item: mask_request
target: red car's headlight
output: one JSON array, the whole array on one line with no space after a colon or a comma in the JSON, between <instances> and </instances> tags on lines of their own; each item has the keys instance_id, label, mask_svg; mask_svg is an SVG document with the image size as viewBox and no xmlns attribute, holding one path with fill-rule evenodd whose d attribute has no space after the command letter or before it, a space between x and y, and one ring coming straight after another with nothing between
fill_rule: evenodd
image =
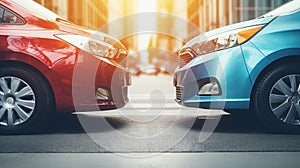
<instances>
[{"instance_id":1,"label":"red car's headlight","mask_svg":"<svg viewBox=\"0 0 300 168\"><path fill-rule=\"evenodd\" d=\"M90 53L97 56L109 58L114 58L116 54L118 51L114 46L103 41L89 37L80 35L55 35L59 38L76 47L80 49Z\"/></svg>"}]
</instances>

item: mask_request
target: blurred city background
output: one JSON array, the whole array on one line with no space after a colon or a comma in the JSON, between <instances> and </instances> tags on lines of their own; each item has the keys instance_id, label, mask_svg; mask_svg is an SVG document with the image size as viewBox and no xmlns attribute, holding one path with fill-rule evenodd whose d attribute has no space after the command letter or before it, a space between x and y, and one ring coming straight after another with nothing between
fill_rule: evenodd
<instances>
[{"instance_id":1,"label":"blurred city background","mask_svg":"<svg viewBox=\"0 0 300 168\"><path fill-rule=\"evenodd\" d=\"M106 33L112 34L116 31L126 34L134 29L138 30L139 20L120 23L123 27L110 27L109 23L115 20L128 15L144 12L151 12L166 13L170 15L160 15L152 24L160 30L165 30L173 34L179 32L184 34L184 40L179 40L175 38L161 34L138 34L120 39L125 45L130 52L129 66L134 74L140 74L144 68L145 73L154 74L161 72L173 73L177 65L177 61L176 54L184 42L201 33L207 31L223 26L256 18L273 9L289 1L290 0L75 0L34 0L76 24L97 30L106 25L108 28ZM178 24L172 15L186 20L186 25Z\"/></svg>"}]
</instances>

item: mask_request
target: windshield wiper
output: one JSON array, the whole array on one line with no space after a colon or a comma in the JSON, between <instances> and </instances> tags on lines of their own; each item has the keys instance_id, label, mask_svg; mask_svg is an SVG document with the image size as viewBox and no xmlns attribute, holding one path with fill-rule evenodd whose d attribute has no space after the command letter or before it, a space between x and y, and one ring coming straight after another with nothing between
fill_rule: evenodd
<instances>
[{"instance_id":1,"label":"windshield wiper","mask_svg":"<svg viewBox=\"0 0 300 168\"><path fill-rule=\"evenodd\" d=\"M272 17L276 15L264 15L257 18L259 19L263 18Z\"/></svg>"},{"instance_id":2,"label":"windshield wiper","mask_svg":"<svg viewBox=\"0 0 300 168\"><path fill-rule=\"evenodd\" d=\"M55 21L60 22L68 23L69 24L74 24L72 22L62 18L58 17L55 19Z\"/></svg>"}]
</instances>

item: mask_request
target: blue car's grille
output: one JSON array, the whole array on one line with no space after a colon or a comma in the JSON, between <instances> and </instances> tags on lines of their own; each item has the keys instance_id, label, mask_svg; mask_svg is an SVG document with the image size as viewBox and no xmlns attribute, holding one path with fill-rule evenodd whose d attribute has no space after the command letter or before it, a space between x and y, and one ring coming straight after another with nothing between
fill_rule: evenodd
<instances>
[{"instance_id":1,"label":"blue car's grille","mask_svg":"<svg viewBox=\"0 0 300 168\"><path fill-rule=\"evenodd\" d=\"M182 87L178 86L176 86L176 100L181 100L182 99L183 89Z\"/></svg>"},{"instance_id":2,"label":"blue car's grille","mask_svg":"<svg viewBox=\"0 0 300 168\"><path fill-rule=\"evenodd\" d=\"M179 68L181 68L191 61L193 58L193 54L187 51L186 52L180 53L179 57L178 58Z\"/></svg>"}]
</instances>

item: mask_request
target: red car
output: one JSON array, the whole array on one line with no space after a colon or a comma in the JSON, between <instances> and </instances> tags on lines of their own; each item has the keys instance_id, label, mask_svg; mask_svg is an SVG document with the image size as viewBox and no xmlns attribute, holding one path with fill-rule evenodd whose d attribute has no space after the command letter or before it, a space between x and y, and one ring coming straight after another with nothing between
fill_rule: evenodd
<instances>
[{"instance_id":1,"label":"red car","mask_svg":"<svg viewBox=\"0 0 300 168\"><path fill-rule=\"evenodd\" d=\"M127 88L130 84L130 75L127 69L127 50L119 41L103 33L92 31L75 25L55 14L37 3L33 1L15 0L0 0L0 133L21 133L30 131L34 131L42 125L50 114L56 111L63 112L105 110L119 108L123 107L128 101L127 94Z\"/></svg>"}]
</instances>

